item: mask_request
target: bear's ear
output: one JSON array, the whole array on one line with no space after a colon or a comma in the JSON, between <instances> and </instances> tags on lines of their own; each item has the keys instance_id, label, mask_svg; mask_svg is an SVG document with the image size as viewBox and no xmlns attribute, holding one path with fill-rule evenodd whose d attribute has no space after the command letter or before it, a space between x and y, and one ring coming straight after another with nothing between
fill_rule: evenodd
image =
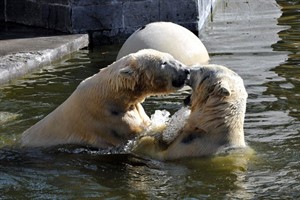
<instances>
[{"instance_id":1,"label":"bear's ear","mask_svg":"<svg viewBox=\"0 0 300 200\"><path fill-rule=\"evenodd\" d=\"M134 71L131 66L127 66L119 70L120 75L121 75L125 77L129 77L133 76L134 72Z\"/></svg>"},{"instance_id":2,"label":"bear's ear","mask_svg":"<svg viewBox=\"0 0 300 200\"><path fill-rule=\"evenodd\" d=\"M223 97L229 96L231 95L231 91L228 85L223 83L221 83L219 87L217 92L218 94L219 95Z\"/></svg>"},{"instance_id":3,"label":"bear's ear","mask_svg":"<svg viewBox=\"0 0 300 200\"><path fill-rule=\"evenodd\" d=\"M124 63L125 67L123 67L123 68L119 70L119 74L125 77L132 77L135 73L135 69L137 65L137 61L135 57L132 55L128 55L128 56L124 58Z\"/></svg>"}]
</instances>

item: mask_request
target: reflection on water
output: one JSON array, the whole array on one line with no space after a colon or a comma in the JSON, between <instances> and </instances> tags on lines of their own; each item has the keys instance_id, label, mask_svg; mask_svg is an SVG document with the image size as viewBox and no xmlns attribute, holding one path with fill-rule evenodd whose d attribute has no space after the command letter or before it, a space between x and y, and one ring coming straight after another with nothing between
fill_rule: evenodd
<instances>
[{"instance_id":1,"label":"reflection on water","mask_svg":"<svg viewBox=\"0 0 300 200\"><path fill-rule=\"evenodd\" d=\"M300 104L298 103L300 99L300 37L299 39L300 31L300 25L299 18L300 20L300 15L299 11L300 7L295 1L285 1L279 0L278 4L284 7L282 8L283 14L278 20L278 24L287 28L283 30L278 33L280 40L276 43L272 45L275 51L288 51L288 59L283 63L278 66L271 71L273 71L280 76L285 79L280 82L274 82L269 85L267 93L271 93L276 95L279 99L283 99L281 104L275 106L281 107L281 109L286 110L290 116L294 117L300 120L299 109L300 111Z\"/></svg>"},{"instance_id":2,"label":"reflection on water","mask_svg":"<svg viewBox=\"0 0 300 200\"><path fill-rule=\"evenodd\" d=\"M228 17L233 11L231 6L232 1L224 1L224 12L229 12L216 19L216 27L212 24L206 28L214 30L208 30L204 38L210 46L209 50L216 54L212 58L212 62L226 65L238 72L243 78L249 95L246 118L245 129L245 135L248 142L256 151L260 158L260 162L255 164L248 172L244 182L247 186L246 193L254 194L254 198L294 198L299 197L298 193L300 188L297 183L300 179L299 160L300 155L299 152L300 140L299 133L300 127L298 115L299 115L299 92L298 78L300 74L297 58L300 36L297 32L299 28L299 8L300 4L295 1L283 1L278 0L278 4L282 6L283 13L274 11L279 7L271 1L255 5L249 1L245 11L237 16L232 18ZM255 8L255 11L260 20L250 20L246 23L241 19L249 19L249 12L247 12L247 7ZM226 23L230 24L230 31L225 31L217 25L221 23ZM236 39L233 50L229 43ZM226 6L231 7L227 10ZM242 42L245 40L250 42Z\"/></svg>"},{"instance_id":3,"label":"reflection on water","mask_svg":"<svg viewBox=\"0 0 300 200\"><path fill-rule=\"evenodd\" d=\"M220 1L212 22L208 23L201 37L211 54L211 62L227 66L239 73L244 80L249 95L245 125L245 134L246 140L256 153L239 152L219 157L171 162L161 162L138 158L130 154L100 155L98 150L75 147L62 147L54 149L19 149L18 145L13 146L23 131L49 113L69 96L81 80L93 74L114 60L118 47L104 47L94 52L83 50L56 64L40 70L11 84L0 87L0 199L109 199L246 199L300 199L300 176L299 97L300 93L299 80L300 75L298 58L300 18L299 12L300 4L296 1L277 0L281 10L274 1L254 0L247 1L233 0ZM180 108L185 95L180 92L166 97L152 97L143 104L149 115L155 111L165 109L173 113Z\"/></svg>"}]
</instances>

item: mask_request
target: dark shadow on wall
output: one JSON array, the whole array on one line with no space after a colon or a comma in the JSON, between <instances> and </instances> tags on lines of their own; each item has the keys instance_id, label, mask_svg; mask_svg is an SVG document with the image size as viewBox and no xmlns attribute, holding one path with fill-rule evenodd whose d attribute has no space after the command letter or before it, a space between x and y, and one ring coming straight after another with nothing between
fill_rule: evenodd
<instances>
[{"instance_id":1,"label":"dark shadow on wall","mask_svg":"<svg viewBox=\"0 0 300 200\"><path fill-rule=\"evenodd\" d=\"M59 44L57 40L63 41L67 41L68 34L53 30L35 27L30 27L28 26L0 21L0 56L2 56L14 53L23 52L28 52L37 51L50 48L55 48Z\"/></svg>"},{"instance_id":2,"label":"dark shadow on wall","mask_svg":"<svg viewBox=\"0 0 300 200\"><path fill-rule=\"evenodd\" d=\"M50 36L65 35L67 34L59 31L42 28L29 26L22 25L8 22L0 21L0 40L16 39L25 38L30 38L39 37Z\"/></svg>"}]
</instances>

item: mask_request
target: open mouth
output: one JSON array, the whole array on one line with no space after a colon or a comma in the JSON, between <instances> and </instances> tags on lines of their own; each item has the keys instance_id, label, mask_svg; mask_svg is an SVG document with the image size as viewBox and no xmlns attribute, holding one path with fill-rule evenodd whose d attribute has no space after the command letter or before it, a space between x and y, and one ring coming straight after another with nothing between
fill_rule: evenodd
<instances>
[{"instance_id":1,"label":"open mouth","mask_svg":"<svg viewBox=\"0 0 300 200\"><path fill-rule=\"evenodd\" d=\"M184 106L191 106L191 95L189 95L183 100Z\"/></svg>"}]
</instances>

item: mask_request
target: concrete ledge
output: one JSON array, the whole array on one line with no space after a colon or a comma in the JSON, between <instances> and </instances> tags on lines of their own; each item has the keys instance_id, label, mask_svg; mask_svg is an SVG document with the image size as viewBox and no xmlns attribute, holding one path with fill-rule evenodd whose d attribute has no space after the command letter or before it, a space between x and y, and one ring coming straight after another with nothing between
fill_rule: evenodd
<instances>
[{"instance_id":1,"label":"concrete ledge","mask_svg":"<svg viewBox=\"0 0 300 200\"><path fill-rule=\"evenodd\" d=\"M3 84L32 71L43 66L48 65L52 62L61 58L66 55L85 47L88 46L89 39L87 34L78 34L76 35L70 35L52 36L46 37L28 38L22 39L0 40L0 84Z\"/></svg>"}]
</instances>

